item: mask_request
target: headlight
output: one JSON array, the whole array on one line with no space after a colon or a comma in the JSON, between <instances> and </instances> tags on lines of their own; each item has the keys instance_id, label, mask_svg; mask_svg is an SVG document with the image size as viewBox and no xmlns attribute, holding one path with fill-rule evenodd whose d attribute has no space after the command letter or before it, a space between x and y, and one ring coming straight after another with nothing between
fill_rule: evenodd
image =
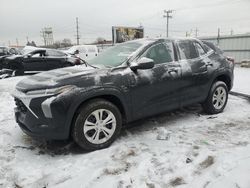
<instances>
[{"instance_id":1,"label":"headlight","mask_svg":"<svg viewBox=\"0 0 250 188\"><path fill-rule=\"evenodd\" d=\"M63 86L61 87L48 89L38 90L30 91L25 94L30 95L44 95L42 96L46 95L45 96L55 95L66 92L70 90L76 86L68 85L67 86Z\"/></svg>"}]
</instances>

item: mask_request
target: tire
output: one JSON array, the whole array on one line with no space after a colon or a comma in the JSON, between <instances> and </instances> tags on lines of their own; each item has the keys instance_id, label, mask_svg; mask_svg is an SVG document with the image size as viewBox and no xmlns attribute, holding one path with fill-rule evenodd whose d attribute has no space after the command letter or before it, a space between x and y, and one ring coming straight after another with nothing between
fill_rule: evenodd
<instances>
[{"instance_id":1,"label":"tire","mask_svg":"<svg viewBox=\"0 0 250 188\"><path fill-rule=\"evenodd\" d=\"M72 136L74 140L82 149L91 151L105 148L111 145L118 136L120 132L122 125L122 118L121 114L119 110L115 105L108 101L101 99L95 99L83 104L83 105L78 112L74 123L72 129Z\"/></svg>"},{"instance_id":2,"label":"tire","mask_svg":"<svg viewBox=\"0 0 250 188\"><path fill-rule=\"evenodd\" d=\"M18 70L14 70L15 74L15 76L19 76L24 75L24 70L20 69L16 69Z\"/></svg>"},{"instance_id":3,"label":"tire","mask_svg":"<svg viewBox=\"0 0 250 188\"><path fill-rule=\"evenodd\" d=\"M220 81L215 81L217 82L214 82L210 90L207 98L205 102L202 104L203 108L204 111L209 114L214 114L221 113L224 109L227 103L228 97L228 90L227 86L224 82Z\"/></svg>"}]
</instances>

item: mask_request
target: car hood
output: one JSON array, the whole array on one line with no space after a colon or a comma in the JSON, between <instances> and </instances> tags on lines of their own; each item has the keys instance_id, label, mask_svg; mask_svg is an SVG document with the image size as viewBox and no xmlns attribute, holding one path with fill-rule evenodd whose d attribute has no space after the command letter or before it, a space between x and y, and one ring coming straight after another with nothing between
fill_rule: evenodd
<instances>
[{"instance_id":1,"label":"car hood","mask_svg":"<svg viewBox=\"0 0 250 188\"><path fill-rule=\"evenodd\" d=\"M105 72L105 70L97 69L96 69L92 67L85 67L85 65L80 65L82 66L77 66L65 68L57 69L37 74L26 78L22 80L16 85L16 89L20 91L25 92L33 90L37 90L51 88L57 87L65 85L75 85L79 83L83 83L84 82L79 82L79 79L84 80L82 79L86 78L85 80L90 78L93 80L96 73L97 72L102 71L100 72Z\"/></svg>"}]
</instances>

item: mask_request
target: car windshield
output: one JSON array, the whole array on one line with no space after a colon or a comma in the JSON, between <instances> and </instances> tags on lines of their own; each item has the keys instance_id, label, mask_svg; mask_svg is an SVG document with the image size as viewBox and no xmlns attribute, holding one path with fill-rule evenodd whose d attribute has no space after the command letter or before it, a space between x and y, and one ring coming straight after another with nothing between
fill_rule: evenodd
<instances>
[{"instance_id":1,"label":"car windshield","mask_svg":"<svg viewBox=\"0 0 250 188\"><path fill-rule=\"evenodd\" d=\"M88 61L88 63L94 66L95 65L100 65L108 67L115 67L120 65L128 59L132 54L134 52L140 48L143 44L144 43L136 42L128 42L126 43L120 44L113 47L111 47L101 53L96 57Z\"/></svg>"}]
</instances>

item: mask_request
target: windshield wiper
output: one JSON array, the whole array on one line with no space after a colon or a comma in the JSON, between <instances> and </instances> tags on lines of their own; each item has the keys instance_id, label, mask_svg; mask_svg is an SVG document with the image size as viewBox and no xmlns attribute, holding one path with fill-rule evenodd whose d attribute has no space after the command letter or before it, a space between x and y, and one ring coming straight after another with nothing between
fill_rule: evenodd
<instances>
[{"instance_id":1,"label":"windshield wiper","mask_svg":"<svg viewBox=\"0 0 250 188\"><path fill-rule=\"evenodd\" d=\"M114 68L112 66L108 65L103 65L108 68Z\"/></svg>"},{"instance_id":2,"label":"windshield wiper","mask_svg":"<svg viewBox=\"0 0 250 188\"><path fill-rule=\"evenodd\" d=\"M99 68L90 64L86 61L82 59L79 57L78 57L82 62L83 60L83 64L84 63L86 67L89 66L96 69Z\"/></svg>"}]
</instances>

